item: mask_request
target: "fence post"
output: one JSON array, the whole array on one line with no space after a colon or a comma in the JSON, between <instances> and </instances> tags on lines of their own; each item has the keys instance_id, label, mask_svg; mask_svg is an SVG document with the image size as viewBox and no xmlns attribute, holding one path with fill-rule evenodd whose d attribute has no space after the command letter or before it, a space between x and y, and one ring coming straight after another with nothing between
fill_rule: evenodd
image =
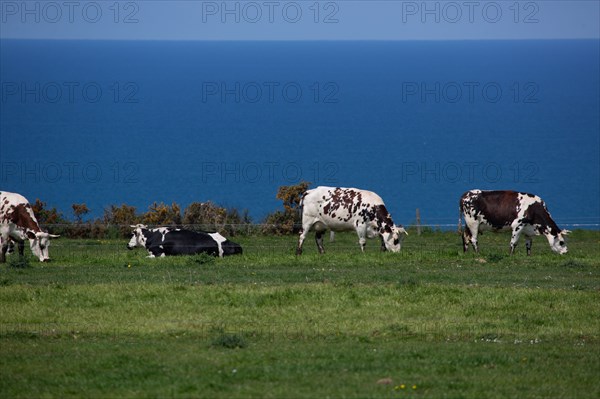
<instances>
[{"instance_id":1,"label":"fence post","mask_svg":"<svg viewBox=\"0 0 600 399\"><path fill-rule=\"evenodd\" d=\"M420 212L419 208L416 208L416 223L417 235L421 236L421 225Z\"/></svg>"}]
</instances>

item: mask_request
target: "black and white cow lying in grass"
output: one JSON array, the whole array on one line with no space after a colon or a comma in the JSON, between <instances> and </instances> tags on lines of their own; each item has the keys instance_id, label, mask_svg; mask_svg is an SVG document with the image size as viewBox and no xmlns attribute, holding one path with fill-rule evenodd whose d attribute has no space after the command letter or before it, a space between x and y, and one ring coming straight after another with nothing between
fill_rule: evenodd
<instances>
[{"instance_id":1,"label":"black and white cow lying in grass","mask_svg":"<svg viewBox=\"0 0 600 399\"><path fill-rule=\"evenodd\" d=\"M145 247L148 252L150 258L177 255L188 255L204 253L211 255L220 257L242 253L242 247L238 244L230 241L218 233L197 232L183 229L164 227L149 229L145 225L140 224L131 226L134 229L132 237L127 246L130 250L136 247Z\"/></svg>"}]
</instances>

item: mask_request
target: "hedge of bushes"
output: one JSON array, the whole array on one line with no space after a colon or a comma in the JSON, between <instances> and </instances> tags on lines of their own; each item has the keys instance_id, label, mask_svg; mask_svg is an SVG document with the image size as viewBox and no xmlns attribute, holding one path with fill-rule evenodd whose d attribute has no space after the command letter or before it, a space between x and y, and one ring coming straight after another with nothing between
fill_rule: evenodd
<instances>
[{"instance_id":1,"label":"hedge of bushes","mask_svg":"<svg viewBox=\"0 0 600 399\"><path fill-rule=\"evenodd\" d=\"M217 231L228 236L243 234L275 234L280 235L298 233L300 221L299 206L302 194L311 183L303 182L296 185L279 187L276 197L283 202L283 208L270 213L262 222L254 224L247 209L240 212L237 208L226 208L212 202L193 202L182 211L181 207L175 202L170 205L156 202L151 204L146 212L138 212L136 207L125 204L108 206L100 218L84 221L84 217L91 211L86 204L72 204L73 218L68 219L54 207L49 209L46 203L38 199L31 205L40 225L52 233L71 238L88 238L95 239L128 237L132 230L130 226L141 223L150 226L171 226L206 231Z\"/></svg>"}]
</instances>

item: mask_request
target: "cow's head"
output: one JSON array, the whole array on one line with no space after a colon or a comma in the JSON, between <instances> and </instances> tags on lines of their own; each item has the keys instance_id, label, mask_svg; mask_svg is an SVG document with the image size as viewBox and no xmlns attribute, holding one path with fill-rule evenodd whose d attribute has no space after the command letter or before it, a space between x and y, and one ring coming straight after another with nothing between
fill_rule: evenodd
<instances>
[{"instance_id":1,"label":"cow's head","mask_svg":"<svg viewBox=\"0 0 600 399\"><path fill-rule=\"evenodd\" d=\"M402 243L405 237L409 233L401 226L393 226L391 229L391 233L387 232L382 234L383 238L384 246L385 244L386 249L392 252L399 252L401 249Z\"/></svg>"},{"instance_id":2,"label":"cow's head","mask_svg":"<svg viewBox=\"0 0 600 399\"><path fill-rule=\"evenodd\" d=\"M143 232L144 229L147 229L147 226L142 224L135 225L130 225L133 229L132 237L126 247L130 250L134 249L136 247L145 247L146 243L146 238Z\"/></svg>"},{"instance_id":3,"label":"cow's head","mask_svg":"<svg viewBox=\"0 0 600 399\"><path fill-rule=\"evenodd\" d=\"M555 234L546 234L549 243L551 248L554 252L562 255L567 253L568 251L565 238L570 232L569 230L563 230Z\"/></svg>"},{"instance_id":4,"label":"cow's head","mask_svg":"<svg viewBox=\"0 0 600 399\"><path fill-rule=\"evenodd\" d=\"M50 238L57 238L61 236L38 231L40 232L35 232L30 230L26 230L26 235L29 240L30 244L30 248L33 254L38 257L41 262L46 262L50 261L49 252Z\"/></svg>"}]
</instances>

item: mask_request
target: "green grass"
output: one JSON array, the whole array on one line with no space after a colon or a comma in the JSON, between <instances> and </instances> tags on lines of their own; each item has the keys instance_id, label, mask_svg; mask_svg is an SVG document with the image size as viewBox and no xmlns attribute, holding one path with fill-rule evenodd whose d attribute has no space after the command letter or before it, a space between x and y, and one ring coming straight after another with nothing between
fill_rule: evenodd
<instances>
[{"instance_id":1,"label":"green grass","mask_svg":"<svg viewBox=\"0 0 600 399\"><path fill-rule=\"evenodd\" d=\"M311 397L456 398L507 397L600 397L600 232L576 231L569 240L569 255L553 255L544 239L535 239L532 257L526 257L522 246L514 257L508 256L508 236L487 234L480 239L481 254L462 253L460 237L453 233L429 232L417 237L412 230L400 254L379 253L377 240L368 242L368 252L362 255L353 234L338 234L335 243L325 242L327 253L320 257L312 240L306 240L304 256L295 257L295 237L235 237L244 247L244 256L219 259L200 256L148 259L144 250L126 251L126 241L54 240L50 252L55 262L43 265L28 255L28 262L9 262L0 268L0 397Z\"/></svg>"}]
</instances>

